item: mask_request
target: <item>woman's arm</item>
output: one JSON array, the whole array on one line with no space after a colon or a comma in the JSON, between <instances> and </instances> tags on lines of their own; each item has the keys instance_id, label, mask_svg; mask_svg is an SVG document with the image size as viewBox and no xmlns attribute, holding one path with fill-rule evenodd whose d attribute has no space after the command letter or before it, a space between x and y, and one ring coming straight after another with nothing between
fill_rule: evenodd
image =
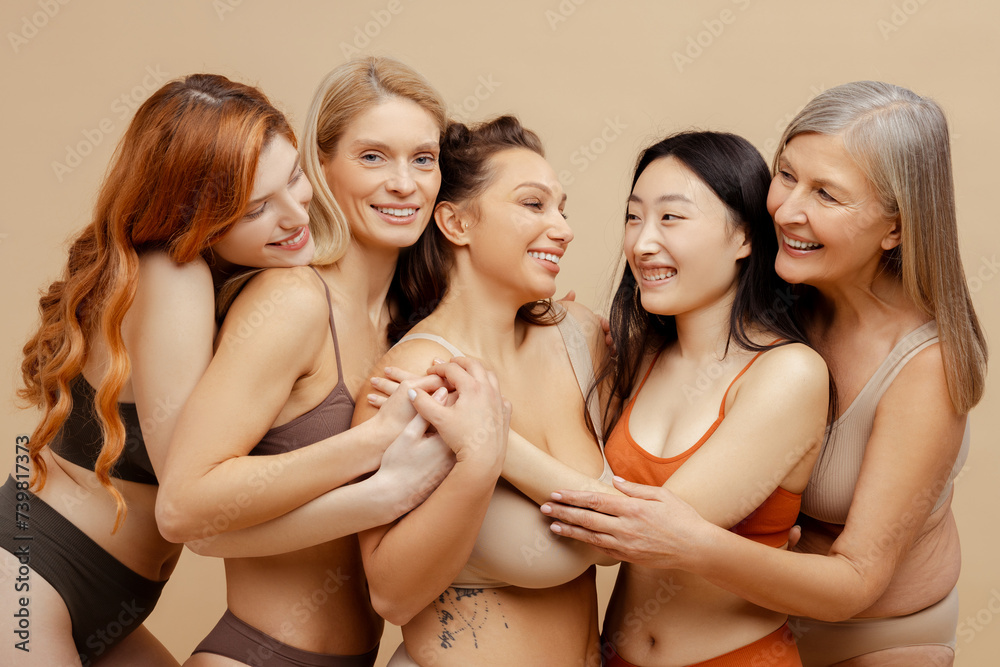
<instances>
[{"instance_id":1,"label":"woman's arm","mask_svg":"<svg viewBox=\"0 0 1000 667\"><path fill-rule=\"evenodd\" d=\"M501 475L521 492L539 504L547 502L554 490L567 488L621 495L617 489L573 468L540 449L511 428L508 436L507 447ZM560 302L578 322L588 344L596 375L608 352L601 319L586 307L567 300L569 295ZM386 367L385 372L389 382L383 379L375 385L376 390L391 393L396 387L396 383L415 380L418 376L396 367ZM374 397L376 407L384 404L385 396L378 394ZM587 440L586 447L593 445Z\"/></svg>"},{"instance_id":2,"label":"woman's arm","mask_svg":"<svg viewBox=\"0 0 1000 667\"><path fill-rule=\"evenodd\" d=\"M569 523L555 525L556 532L592 543L626 560L654 567L683 569L694 573L754 603L777 611L832 621L847 619L871 606L885 591L900 561L927 520L957 458L964 430L964 417L955 413L949 397L940 352L936 344L918 354L906 365L880 401L845 528L827 555L801 554L765 547L712 525L670 491L615 483L633 498L620 499L588 493L562 492L561 503L551 503L551 515Z\"/></svg>"},{"instance_id":3,"label":"woman's arm","mask_svg":"<svg viewBox=\"0 0 1000 667\"><path fill-rule=\"evenodd\" d=\"M362 481L337 488L280 517L258 525L189 542L187 546L200 555L219 557L252 557L267 556L307 548L394 521L421 503L447 475L454 463L454 454L439 436L425 435L428 423L418 414L385 451L381 465L374 475Z\"/></svg>"},{"instance_id":4,"label":"woman's arm","mask_svg":"<svg viewBox=\"0 0 1000 667\"><path fill-rule=\"evenodd\" d=\"M216 353L184 409L170 443L156 509L160 530L170 541L185 542L262 523L283 514L359 476L376 469L386 446L415 414L405 397L392 398L376 420L297 450L273 456L246 456L280 415L297 381L317 372L320 353L331 337L324 287L310 268L271 269L253 278L234 303L220 332ZM351 330L343 326L342 336Z\"/></svg>"},{"instance_id":5,"label":"woman's arm","mask_svg":"<svg viewBox=\"0 0 1000 667\"><path fill-rule=\"evenodd\" d=\"M420 412L436 429L455 452L456 464L446 478L420 506L393 524L367 531L360 535L362 555L369 582L372 603L377 612L392 623L404 625L450 585L468 559L489 505L503 460L510 410L500 393L495 377L472 360L461 358L441 366L441 371L457 391L457 399L452 405L440 405L422 391L416 391L415 402ZM395 347L385 360L387 364L410 370L426 368L441 348L434 343L418 340ZM360 404L355 419L363 419L374 413L374 407Z\"/></svg>"},{"instance_id":6,"label":"woman's arm","mask_svg":"<svg viewBox=\"0 0 1000 667\"><path fill-rule=\"evenodd\" d=\"M131 362L131 385L144 441L153 469L161 480L170 439L175 429L181 410L211 361L215 325L213 284L209 268L202 259L179 265L163 252L150 252L140 256L135 298L122 324L123 339Z\"/></svg>"}]
</instances>

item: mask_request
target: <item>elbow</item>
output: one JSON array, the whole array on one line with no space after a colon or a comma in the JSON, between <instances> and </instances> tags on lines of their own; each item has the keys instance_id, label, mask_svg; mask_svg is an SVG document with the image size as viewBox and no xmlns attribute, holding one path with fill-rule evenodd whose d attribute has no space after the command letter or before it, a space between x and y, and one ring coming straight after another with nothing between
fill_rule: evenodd
<instances>
[{"instance_id":1,"label":"elbow","mask_svg":"<svg viewBox=\"0 0 1000 667\"><path fill-rule=\"evenodd\" d=\"M825 600L823 604L806 610L798 615L808 616L820 621L835 623L845 621L853 618L876 603L884 590L885 586L877 587L863 584L854 590L841 590L837 595Z\"/></svg>"},{"instance_id":2,"label":"elbow","mask_svg":"<svg viewBox=\"0 0 1000 667\"><path fill-rule=\"evenodd\" d=\"M155 517L158 529L162 537L169 542L178 544L194 542L205 536L196 534L195 518L183 502L178 501L161 487L158 493L155 508Z\"/></svg>"},{"instance_id":3,"label":"elbow","mask_svg":"<svg viewBox=\"0 0 1000 667\"><path fill-rule=\"evenodd\" d=\"M388 622L401 627L409 623L425 606L419 606L412 601L403 600L398 596L386 595L375 587L370 587L372 605L376 612Z\"/></svg>"}]
</instances>

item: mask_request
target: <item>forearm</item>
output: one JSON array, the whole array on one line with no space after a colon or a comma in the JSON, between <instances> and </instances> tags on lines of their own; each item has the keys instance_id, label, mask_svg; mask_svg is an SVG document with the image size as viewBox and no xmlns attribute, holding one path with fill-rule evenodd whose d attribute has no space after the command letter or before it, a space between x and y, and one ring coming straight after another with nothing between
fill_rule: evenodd
<instances>
[{"instance_id":1,"label":"forearm","mask_svg":"<svg viewBox=\"0 0 1000 667\"><path fill-rule=\"evenodd\" d=\"M583 491L592 491L617 495L622 495L618 490L571 467L541 450L514 431L509 430L506 454L503 465L502 476L519 490L540 505L551 500L551 492L561 489L571 489Z\"/></svg>"},{"instance_id":2,"label":"forearm","mask_svg":"<svg viewBox=\"0 0 1000 667\"><path fill-rule=\"evenodd\" d=\"M757 605L787 614L813 617L821 620L836 621L850 618L873 604L885 586L872 582L872 575L843 556L797 553L760 544L706 522L699 536L681 556L680 568L691 572Z\"/></svg>"},{"instance_id":3,"label":"forearm","mask_svg":"<svg viewBox=\"0 0 1000 667\"><path fill-rule=\"evenodd\" d=\"M381 616L398 625L404 625L451 585L470 557L493 493L497 477L458 462L449 475L426 501L387 530L378 544L366 554L365 563L373 604Z\"/></svg>"},{"instance_id":4,"label":"forearm","mask_svg":"<svg viewBox=\"0 0 1000 667\"><path fill-rule=\"evenodd\" d=\"M267 522L287 513L360 476L377 469L385 443L374 443L375 429L360 427L349 430L299 449L281 454L261 456L235 456L205 470L200 474L190 471L167 476L160 489L157 505L157 519L167 539L177 542L187 542L226 532L239 530Z\"/></svg>"},{"instance_id":5,"label":"forearm","mask_svg":"<svg viewBox=\"0 0 1000 667\"><path fill-rule=\"evenodd\" d=\"M321 496L284 515L258 525L227 532L209 535L187 543L188 548L200 555L225 558L269 556L304 549L392 522L398 518L411 506L398 484L387 483L376 476L357 483L346 485L328 492Z\"/></svg>"}]
</instances>

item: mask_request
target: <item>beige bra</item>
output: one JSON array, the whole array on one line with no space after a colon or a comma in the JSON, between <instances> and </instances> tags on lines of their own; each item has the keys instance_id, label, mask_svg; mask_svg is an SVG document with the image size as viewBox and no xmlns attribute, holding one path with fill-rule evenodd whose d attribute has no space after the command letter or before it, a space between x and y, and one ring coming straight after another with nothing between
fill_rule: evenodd
<instances>
[{"instance_id":1,"label":"beige bra","mask_svg":"<svg viewBox=\"0 0 1000 667\"><path fill-rule=\"evenodd\" d=\"M530 588L549 588L569 582L581 575L596 561L597 552L577 541L557 536L549 528L551 521L541 514L537 504L501 478L498 482L469 560L451 586L461 588L493 588L507 586ZM586 340L577 321L568 312L558 326L584 398L594 377L591 357ZM404 336L399 342L415 339L431 340L443 346L455 356L465 356L458 348L438 335L417 333ZM610 484L613 474L604 455L603 437L599 437L598 442L605 468L598 480ZM600 427L599 407L596 400L590 400L587 407L594 424ZM611 564L617 561L609 559L599 564Z\"/></svg>"},{"instance_id":2,"label":"beige bra","mask_svg":"<svg viewBox=\"0 0 1000 667\"><path fill-rule=\"evenodd\" d=\"M881 398L901 370L917 353L938 341L936 322L930 321L904 336L896 345L850 405L828 429L817 466L804 492L801 511L808 516L830 523L845 525L861 468L867 443L872 433L876 409ZM968 454L970 435L967 417L966 427L960 451L944 489L936 500L934 510L940 508L949 496L955 478L964 465Z\"/></svg>"}]
</instances>

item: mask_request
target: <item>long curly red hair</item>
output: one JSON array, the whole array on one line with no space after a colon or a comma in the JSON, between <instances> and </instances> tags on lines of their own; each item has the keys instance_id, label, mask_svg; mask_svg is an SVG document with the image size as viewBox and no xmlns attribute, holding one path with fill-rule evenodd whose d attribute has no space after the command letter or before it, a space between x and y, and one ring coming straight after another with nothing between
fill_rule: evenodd
<instances>
[{"instance_id":1,"label":"long curly red hair","mask_svg":"<svg viewBox=\"0 0 1000 667\"><path fill-rule=\"evenodd\" d=\"M202 255L243 217L251 193L260 153L273 137L280 134L295 144L294 134L284 115L257 89L217 75L197 74L170 82L154 93L138 110L118 146L99 193L92 221L73 242L62 278L43 291L39 305L41 325L23 348L21 400L43 411L28 447L33 465L32 487L43 488L47 471L40 452L53 440L73 407L69 383L82 372L94 336L100 337L110 351L110 364L96 391L95 406L104 438L95 469L98 480L117 501L116 531L128 512L123 498L111 482L109 472L124 451L125 431L118 412L118 396L131 374L131 364L122 339L121 324L135 296L139 253L159 249L181 264Z\"/></svg>"}]
</instances>

